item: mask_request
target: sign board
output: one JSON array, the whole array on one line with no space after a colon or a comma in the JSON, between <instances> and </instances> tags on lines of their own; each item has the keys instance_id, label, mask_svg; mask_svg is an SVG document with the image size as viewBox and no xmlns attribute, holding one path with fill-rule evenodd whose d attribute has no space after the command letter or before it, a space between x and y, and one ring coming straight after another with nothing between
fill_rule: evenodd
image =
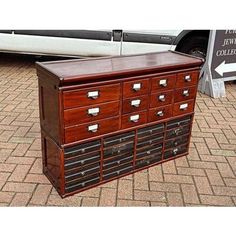
<instances>
[{"instance_id":1,"label":"sign board","mask_svg":"<svg viewBox=\"0 0 236 236\"><path fill-rule=\"evenodd\" d=\"M232 80L236 80L236 30L212 30L210 33L208 45L208 50L205 64L202 70L203 77L199 86L200 91L209 95L215 98L217 97L221 97L225 96L225 90L224 81Z\"/></svg>"}]
</instances>

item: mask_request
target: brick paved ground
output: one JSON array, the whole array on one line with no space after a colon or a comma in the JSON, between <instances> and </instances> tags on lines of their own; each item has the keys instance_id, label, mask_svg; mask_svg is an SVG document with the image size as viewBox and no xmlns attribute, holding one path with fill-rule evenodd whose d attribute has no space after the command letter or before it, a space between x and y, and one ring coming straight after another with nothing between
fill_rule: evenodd
<instances>
[{"instance_id":1,"label":"brick paved ground","mask_svg":"<svg viewBox=\"0 0 236 236\"><path fill-rule=\"evenodd\" d=\"M195 119L191 141L190 154L177 160L163 164L107 184L62 200L42 173L41 158L37 79L34 67L33 60L26 57L0 57L0 206L236 206L236 84L227 84L227 98L219 99L212 99L204 95L198 94Z\"/></svg>"}]
</instances>

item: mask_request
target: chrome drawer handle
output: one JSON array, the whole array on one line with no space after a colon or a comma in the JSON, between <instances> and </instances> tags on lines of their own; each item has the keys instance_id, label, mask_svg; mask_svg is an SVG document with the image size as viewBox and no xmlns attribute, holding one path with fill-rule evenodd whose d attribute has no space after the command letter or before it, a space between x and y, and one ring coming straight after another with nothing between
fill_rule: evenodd
<instances>
[{"instance_id":1,"label":"chrome drawer handle","mask_svg":"<svg viewBox=\"0 0 236 236\"><path fill-rule=\"evenodd\" d=\"M98 124L96 124L88 126L88 130L89 132L93 132L94 133L98 131Z\"/></svg>"},{"instance_id":2,"label":"chrome drawer handle","mask_svg":"<svg viewBox=\"0 0 236 236\"><path fill-rule=\"evenodd\" d=\"M187 82L190 82L191 81L191 77L192 76L189 75L185 76L184 80Z\"/></svg>"},{"instance_id":3,"label":"chrome drawer handle","mask_svg":"<svg viewBox=\"0 0 236 236\"><path fill-rule=\"evenodd\" d=\"M175 128L174 132L177 136L181 130L180 128L176 129Z\"/></svg>"},{"instance_id":4,"label":"chrome drawer handle","mask_svg":"<svg viewBox=\"0 0 236 236\"><path fill-rule=\"evenodd\" d=\"M81 172L81 175L84 176L85 174L85 172Z\"/></svg>"},{"instance_id":5,"label":"chrome drawer handle","mask_svg":"<svg viewBox=\"0 0 236 236\"><path fill-rule=\"evenodd\" d=\"M164 116L164 112L162 111L158 111L156 115L160 117Z\"/></svg>"},{"instance_id":6,"label":"chrome drawer handle","mask_svg":"<svg viewBox=\"0 0 236 236\"><path fill-rule=\"evenodd\" d=\"M159 85L163 87L166 87L167 85L167 80L166 79L162 79L159 81Z\"/></svg>"},{"instance_id":7,"label":"chrome drawer handle","mask_svg":"<svg viewBox=\"0 0 236 236\"><path fill-rule=\"evenodd\" d=\"M140 116L138 115L132 115L134 116L130 116L130 121L135 123L139 121Z\"/></svg>"},{"instance_id":8,"label":"chrome drawer handle","mask_svg":"<svg viewBox=\"0 0 236 236\"><path fill-rule=\"evenodd\" d=\"M184 103L186 104L181 104L180 106L180 110L187 110L188 107L188 103Z\"/></svg>"},{"instance_id":9,"label":"chrome drawer handle","mask_svg":"<svg viewBox=\"0 0 236 236\"><path fill-rule=\"evenodd\" d=\"M117 161L117 164L120 165L120 161Z\"/></svg>"},{"instance_id":10,"label":"chrome drawer handle","mask_svg":"<svg viewBox=\"0 0 236 236\"><path fill-rule=\"evenodd\" d=\"M161 95L158 97L159 101L164 102L165 100L165 95Z\"/></svg>"},{"instance_id":11,"label":"chrome drawer handle","mask_svg":"<svg viewBox=\"0 0 236 236\"><path fill-rule=\"evenodd\" d=\"M131 106L135 107L139 107L141 103L141 100L139 99L135 100L132 100L131 102Z\"/></svg>"},{"instance_id":12,"label":"chrome drawer handle","mask_svg":"<svg viewBox=\"0 0 236 236\"><path fill-rule=\"evenodd\" d=\"M183 96L188 97L189 95L189 90L187 89L185 90L183 90Z\"/></svg>"},{"instance_id":13,"label":"chrome drawer handle","mask_svg":"<svg viewBox=\"0 0 236 236\"><path fill-rule=\"evenodd\" d=\"M115 172L117 173L118 176L120 173L120 171Z\"/></svg>"},{"instance_id":14,"label":"chrome drawer handle","mask_svg":"<svg viewBox=\"0 0 236 236\"><path fill-rule=\"evenodd\" d=\"M141 83L136 83L134 84L133 85L133 90L135 91L139 91L141 88Z\"/></svg>"},{"instance_id":15,"label":"chrome drawer handle","mask_svg":"<svg viewBox=\"0 0 236 236\"><path fill-rule=\"evenodd\" d=\"M90 91L92 92L88 92L87 97L93 99L97 99L99 96L99 91Z\"/></svg>"},{"instance_id":16,"label":"chrome drawer handle","mask_svg":"<svg viewBox=\"0 0 236 236\"><path fill-rule=\"evenodd\" d=\"M178 151L178 148L174 148L176 149L173 149L173 154L176 155Z\"/></svg>"},{"instance_id":17,"label":"chrome drawer handle","mask_svg":"<svg viewBox=\"0 0 236 236\"><path fill-rule=\"evenodd\" d=\"M85 183L82 183L81 186L84 187L85 185Z\"/></svg>"},{"instance_id":18,"label":"chrome drawer handle","mask_svg":"<svg viewBox=\"0 0 236 236\"><path fill-rule=\"evenodd\" d=\"M88 109L88 115L95 116L97 116L99 114L100 110L99 108L90 108L92 109Z\"/></svg>"}]
</instances>

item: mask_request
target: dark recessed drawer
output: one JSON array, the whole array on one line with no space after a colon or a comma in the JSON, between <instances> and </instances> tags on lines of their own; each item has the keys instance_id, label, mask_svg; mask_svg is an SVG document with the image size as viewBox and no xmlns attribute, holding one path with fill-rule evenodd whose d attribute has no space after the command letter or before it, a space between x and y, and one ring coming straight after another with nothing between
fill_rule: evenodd
<instances>
[{"instance_id":1,"label":"dark recessed drawer","mask_svg":"<svg viewBox=\"0 0 236 236\"><path fill-rule=\"evenodd\" d=\"M143 110L146 110L148 107L148 96L138 96L140 97L131 98L123 100L123 108L122 112L123 114L135 112Z\"/></svg>"},{"instance_id":2,"label":"dark recessed drawer","mask_svg":"<svg viewBox=\"0 0 236 236\"><path fill-rule=\"evenodd\" d=\"M162 155L161 153L157 153L152 155L151 155L143 159L140 159L135 162L135 168L140 168L150 165L154 163L159 162L162 160Z\"/></svg>"},{"instance_id":3,"label":"dark recessed drawer","mask_svg":"<svg viewBox=\"0 0 236 236\"><path fill-rule=\"evenodd\" d=\"M132 153L134 148L134 143L133 141L128 143L122 144L121 144L114 146L104 149L104 158L108 158L113 156L120 155L126 153Z\"/></svg>"},{"instance_id":4,"label":"dark recessed drawer","mask_svg":"<svg viewBox=\"0 0 236 236\"><path fill-rule=\"evenodd\" d=\"M65 128L65 143L69 143L78 141L83 139L95 137L99 135L105 134L108 133L113 132L119 129L119 117L115 117L107 119L106 119L93 122L94 123L84 124L82 125Z\"/></svg>"},{"instance_id":5,"label":"dark recessed drawer","mask_svg":"<svg viewBox=\"0 0 236 236\"><path fill-rule=\"evenodd\" d=\"M137 134L138 132L138 139L142 138L147 136L150 137L150 135L159 133L164 131L164 124L160 124L152 126L151 126L139 129L138 128Z\"/></svg>"},{"instance_id":6,"label":"dark recessed drawer","mask_svg":"<svg viewBox=\"0 0 236 236\"><path fill-rule=\"evenodd\" d=\"M75 180L80 178L84 178L86 176L94 174L100 172L100 164L99 162L97 163L91 164L78 169L76 169L70 170L65 172L65 181L67 182Z\"/></svg>"},{"instance_id":7,"label":"dark recessed drawer","mask_svg":"<svg viewBox=\"0 0 236 236\"><path fill-rule=\"evenodd\" d=\"M162 132L162 134L150 136L151 137L147 137L141 140L138 140L137 145L136 144L137 149L139 149L149 145L149 146L152 145L156 145L158 143L163 142L163 139L164 135Z\"/></svg>"},{"instance_id":8,"label":"dark recessed drawer","mask_svg":"<svg viewBox=\"0 0 236 236\"><path fill-rule=\"evenodd\" d=\"M160 93L151 94L150 99L150 107L152 108L154 107L158 107L166 105L171 104L173 99L173 92L172 90L170 91L164 91Z\"/></svg>"},{"instance_id":9,"label":"dark recessed drawer","mask_svg":"<svg viewBox=\"0 0 236 236\"><path fill-rule=\"evenodd\" d=\"M84 182L79 182L71 184L67 184L65 187L65 192L67 193L82 189L89 186L93 185L100 182L100 177L99 175L95 175L93 176L91 178L91 175L88 179L84 180L82 181Z\"/></svg>"},{"instance_id":10,"label":"dark recessed drawer","mask_svg":"<svg viewBox=\"0 0 236 236\"><path fill-rule=\"evenodd\" d=\"M66 127L84 123L92 122L98 120L107 118L119 115L119 106L120 102L118 101L114 101L116 102L111 102L107 103L99 104L87 107L83 107L65 110L64 113L64 123Z\"/></svg>"},{"instance_id":11,"label":"dark recessed drawer","mask_svg":"<svg viewBox=\"0 0 236 236\"><path fill-rule=\"evenodd\" d=\"M147 79L142 79L144 80L139 80L124 82L123 85L123 97L125 98L132 97L136 97L142 95L147 94L149 89L149 80Z\"/></svg>"},{"instance_id":12,"label":"dark recessed drawer","mask_svg":"<svg viewBox=\"0 0 236 236\"><path fill-rule=\"evenodd\" d=\"M149 122L152 122L168 118L172 116L172 105L166 105L168 106L155 108L149 110L148 117Z\"/></svg>"},{"instance_id":13,"label":"dark recessed drawer","mask_svg":"<svg viewBox=\"0 0 236 236\"><path fill-rule=\"evenodd\" d=\"M96 162L99 162L100 160L100 151L97 151L92 153L80 155L72 158L67 159L66 158L64 162L65 170L69 170L69 169L82 167L82 166Z\"/></svg>"},{"instance_id":14,"label":"dark recessed drawer","mask_svg":"<svg viewBox=\"0 0 236 236\"><path fill-rule=\"evenodd\" d=\"M89 142L73 146L74 147L69 147L64 149L65 158L75 156L82 154L83 154L94 151L99 150L101 146L101 144L100 140L96 140L98 141Z\"/></svg>"},{"instance_id":15,"label":"dark recessed drawer","mask_svg":"<svg viewBox=\"0 0 236 236\"><path fill-rule=\"evenodd\" d=\"M100 103L103 103L111 101L115 101L120 99L120 84L114 84L110 85L107 85L95 87L81 89L63 92L63 96L64 106L65 109L84 106L88 106Z\"/></svg>"},{"instance_id":16,"label":"dark recessed drawer","mask_svg":"<svg viewBox=\"0 0 236 236\"><path fill-rule=\"evenodd\" d=\"M181 126L186 125L191 123L191 116L186 116L184 117L172 120L168 122L167 123L167 130L170 129L171 129Z\"/></svg>"},{"instance_id":17,"label":"dark recessed drawer","mask_svg":"<svg viewBox=\"0 0 236 236\"><path fill-rule=\"evenodd\" d=\"M183 126L176 128L175 128L171 130L166 131L166 139L174 138L180 135L182 135L186 134L190 132L190 125L185 125L187 126Z\"/></svg>"},{"instance_id":18,"label":"dark recessed drawer","mask_svg":"<svg viewBox=\"0 0 236 236\"><path fill-rule=\"evenodd\" d=\"M131 163L123 165L121 169L121 167L111 169L104 171L103 176L103 180L108 180L106 179L114 178L121 175L131 172L133 170L133 166L132 163L133 165L132 161Z\"/></svg>"},{"instance_id":19,"label":"dark recessed drawer","mask_svg":"<svg viewBox=\"0 0 236 236\"><path fill-rule=\"evenodd\" d=\"M180 154L186 153L187 152L187 148L188 146L186 143L185 145L176 147L172 149L165 151L164 155L164 159L166 159L174 157Z\"/></svg>"},{"instance_id":20,"label":"dark recessed drawer","mask_svg":"<svg viewBox=\"0 0 236 236\"><path fill-rule=\"evenodd\" d=\"M133 155L126 155L124 159L123 157L122 160L120 157L114 158L108 160L104 160L103 166L103 170L106 170L117 166L122 165L126 163L129 163L133 161Z\"/></svg>"},{"instance_id":21,"label":"dark recessed drawer","mask_svg":"<svg viewBox=\"0 0 236 236\"><path fill-rule=\"evenodd\" d=\"M194 100L190 100L186 101L177 103L174 104L173 111L173 116L176 116L192 112L194 111Z\"/></svg>"},{"instance_id":22,"label":"dark recessed drawer","mask_svg":"<svg viewBox=\"0 0 236 236\"><path fill-rule=\"evenodd\" d=\"M155 91L160 91L172 89L174 88L176 80L176 74L172 75L169 75L157 77L151 79L151 88L152 92Z\"/></svg>"},{"instance_id":23,"label":"dark recessed drawer","mask_svg":"<svg viewBox=\"0 0 236 236\"><path fill-rule=\"evenodd\" d=\"M191 71L189 72L179 73L177 76L176 87L179 88L185 87L188 86L196 85L198 81L199 75L199 71Z\"/></svg>"},{"instance_id":24,"label":"dark recessed drawer","mask_svg":"<svg viewBox=\"0 0 236 236\"><path fill-rule=\"evenodd\" d=\"M156 146L155 145L153 146L147 146L146 148L137 150L136 155L136 159L145 158L145 157L153 154L160 153L162 152L162 144Z\"/></svg>"},{"instance_id":25,"label":"dark recessed drawer","mask_svg":"<svg viewBox=\"0 0 236 236\"><path fill-rule=\"evenodd\" d=\"M133 130L132 132L124 133L117 135L108 137L104 139L104 147L107 147L115 145L121 143L130 141L134 140L134 139L135 134Z\"/></svg>"},{"instance_id":26,"label":"dark recessed drawer","mask_svg":"<svg viewBox=\"0 0 236 236\"><path fill-rule=\"evenodd\" d=\"M170 140L166 142L165 143L165 149L167 149L175 147L185 143L188 143L189 138L189 134L187 135L181 136L177 138Z\"/></svg>"},{"instance_id":27,"label":"dark recessed drawer","mask_svg":"<svg viewBox=\"0 0 236 236\"><path fill-rule=\"evenodd\" d=\"M139 112L126 115L123 115L122 118L122 129L133 127L135 127L135 126L143 124L147 122L147 112L145 111L143 112Z\"/></svg>"},{"instance_id":28,"label":"dark recessed drawer","mask_svg":"<svg viewBox=\"0 0 236 236\"><path fill-rule=\"evenodd\" d=\"M174 99L175 102L186 101L184 100L194 99L196 97L197 87L195 86L191 87L183 88L175 90L175 94Z\"/></svg>"}]
</instances>

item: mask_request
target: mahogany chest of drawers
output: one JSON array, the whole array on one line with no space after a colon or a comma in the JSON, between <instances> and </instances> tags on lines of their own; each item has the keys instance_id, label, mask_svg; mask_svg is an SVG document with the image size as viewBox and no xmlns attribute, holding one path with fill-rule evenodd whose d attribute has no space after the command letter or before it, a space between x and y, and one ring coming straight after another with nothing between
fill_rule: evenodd
<instances>
[{"instance_id":1,"label":"mahogany chest of drawers","mask_svg":"<svg viewBox=\"0 0 236 236\"><path fill-rule=\"evenodd\" d=\"M65 197L149 167L188 154L189 144L200 68L203 62L201 59L169 51L167 52L118 57L110 57L80 60L76 59L72 60L36 63L37 73L39 80L40 117L42 141L43 171L61 196Z\"/></svg>"}]
</instances>

